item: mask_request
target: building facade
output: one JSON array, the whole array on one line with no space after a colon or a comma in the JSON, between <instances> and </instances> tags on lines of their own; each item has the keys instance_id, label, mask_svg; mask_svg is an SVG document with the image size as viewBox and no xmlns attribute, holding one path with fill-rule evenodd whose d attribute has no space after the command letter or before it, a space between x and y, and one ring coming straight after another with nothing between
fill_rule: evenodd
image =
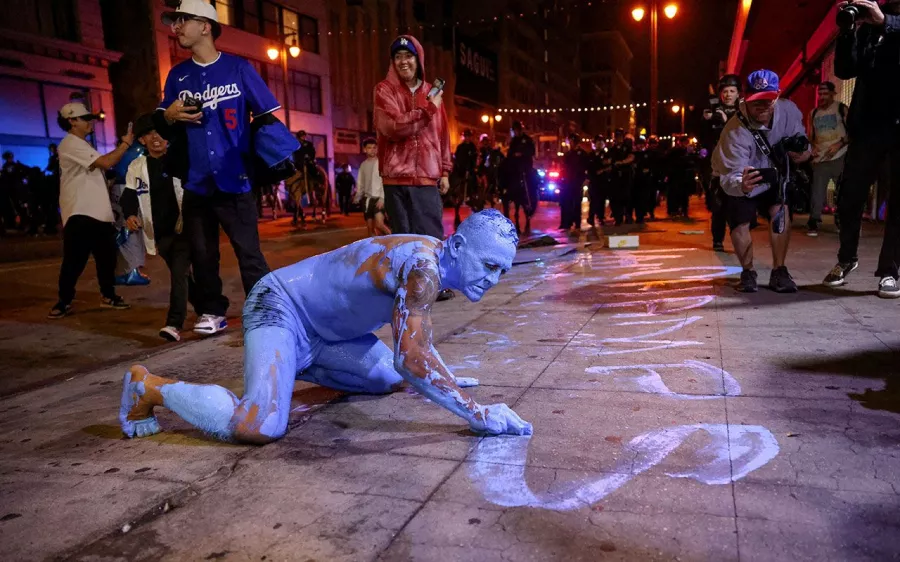
<instances>
[{"instance_id":1,"label":"building facade","mask_svg":"<svg viewBox=\"0 0 900 562\"><path fill-rule=\"evenodd\" d=\"M438 25L436 29L430 29L431 22L441 22L447 2L426 2L419 0L351 0L338 2L328 2L327 17L331 31L328 41L331 53L330 64L331 79L333 86L333 129L336 140L336 162L349 163L355 170L362 159L360 144L366 137L374 137L373 121L374 101L373 93L375 85L385 78L390 64L390 45L399 34L406 33L415 36L424 47L426 79L430 81L439 76L446 81L443 98L450 125L451 139L459 139L453 93L456 87L452 48L444 44L444 28Z\"/></svg>"},{"instance_id":2,"label":"building facade","mask_svg":"<svg viewBox=\"0 0 900 562\"><path fill-rule=\"evenodd\" d=\"M587 107L606 107L616 105L627 106L631 100L631 66L633 54L622 34L617 31L601 31L582 34L581 47L582 53L581 105ZM588 112L583 119L583 129L592 134L601 134L608 135L619 128L631 131L634 119L632 112L626 109L598 112Z\"/></svg>"},{"instance_id":3,"label":"building facade","mask_svg":"<svg viewBox=\"0 0 900 562\"><path fill-rule=\"evenodd\" d=\"M122 53L106 48L99 0L4 0L0 5L0 150L13 152L17 160L27 165L44 168L48 161L48 144L59 142L65 134L58 126L56 119L59 108L70 101L82 101L96 112L101 112L105 116L95 127L94 141L101 153L112 150L117 141L110 67L120 60Z\"/></svg>"}]
</instances>

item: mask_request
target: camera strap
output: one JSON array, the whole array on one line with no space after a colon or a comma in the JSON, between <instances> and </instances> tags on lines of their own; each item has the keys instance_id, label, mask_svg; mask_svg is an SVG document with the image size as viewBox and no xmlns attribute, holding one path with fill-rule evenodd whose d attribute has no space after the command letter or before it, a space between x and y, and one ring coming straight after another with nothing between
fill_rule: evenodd
<instances>
[{"instance_id":1,"label":"camera strap","mask_svg":"<svg viewBox=\"0 0 900 562\"><path fill-rule=\"evenodd\" d=\"M751 134L757 146L764 155L777 166L777 161L776 163L773 157L773 150L766 137L762 135L758 129L752 127L747 118L742 111L738 110L736 114L741 123Z\"/></svg>"},{"instance_id":2,"label":"camera strap","mask_svg":"<svg viewBox=\"0 0 900 562\"><path fill-rule=\"evenodd\" d=\"M773 230L777 233L781 233L786 227L786 215L787 183L790 172L788 165L782 166L780 160L775 154L767 138L757 129L751 126L747 117L739 108L737 112L737 117L741 123L750 133L759 149L775 166L779 173L779 195L778 200L781 204L781 208L775 217L772 218L772 224Z\"/></svg>"}]
</instances>

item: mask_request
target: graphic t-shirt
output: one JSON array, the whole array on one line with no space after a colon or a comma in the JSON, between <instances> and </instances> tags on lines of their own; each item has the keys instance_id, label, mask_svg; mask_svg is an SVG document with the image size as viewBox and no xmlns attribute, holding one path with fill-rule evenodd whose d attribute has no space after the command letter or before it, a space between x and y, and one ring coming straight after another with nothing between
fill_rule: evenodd
<instances>
[{"instance_id":1,"label":"graphic t-shirt","mask_svg":"<svg viewBox=\"0 0 900 562\"><path fill-rule=\"evenodd\" d=\"M814 141L818 156L812 161L817 163L825 161L823 155L828 148L846 138L847 134L843 119L840 113L840 103L835 102L827 109L820 109L814 110L815 115L812 119L815 133ZM835 156L828 160L833 160L841 157L846 153L848 148L845 146L836 152Z\"/></svg>"}]
</instances>

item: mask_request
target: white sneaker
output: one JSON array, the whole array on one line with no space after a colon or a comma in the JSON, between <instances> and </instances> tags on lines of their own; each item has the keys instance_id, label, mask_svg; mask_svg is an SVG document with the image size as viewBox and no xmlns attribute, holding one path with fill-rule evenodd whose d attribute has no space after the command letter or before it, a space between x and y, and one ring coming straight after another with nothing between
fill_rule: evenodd
<instances>
[{"instance_id":1,"label":"white sneaker","mask_svg":"<svg viewBox=\"0 0 900 562\"><path fill-rule=\"evenodd\" d=\"M878 296L882 298L896 298L900 297L900 287L898 284L897 280L890 276L886 276L881 279L879 283L879 287Z\"/></svg>"},{"instance_id":2,"label":"white sneaker","mask_svg":"<svg viewBox=\"0 0 900 562\"><path fill-rule=\"evenodd\" d=\"M227 322L225 316L217 316L203 313L196 323L193 329L195 333L206 335L211 335L221 331L225 330L227 326Z\"/></svg>"},{"instance_id":3,"label":"white sneaker","mask_svg":"<svg viewBox=\"0 0 900 562\"><path fill-rule=\"evenodd\" d=\"M159 330L159 336L171 342L176 342L180 341L180 332L177 328L170 326L166 326Z\"/></svg>"}]
</instances>

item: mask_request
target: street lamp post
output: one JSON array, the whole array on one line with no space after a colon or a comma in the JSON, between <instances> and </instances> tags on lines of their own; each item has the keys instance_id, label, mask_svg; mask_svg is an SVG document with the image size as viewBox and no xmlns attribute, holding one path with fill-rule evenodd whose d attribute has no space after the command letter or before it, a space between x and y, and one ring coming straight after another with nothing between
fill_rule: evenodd
<instances>
[{"instance_id":1,"label":"street lamp post","mask_svg":"<svg viewBox=\"0 0 900 562\"><path fill-rule=\"evenodd\" d=\"M285 118L285 125L289 131L291 130L290 119L289 85L288 64L288 53L293 58L298 58L301 52L300 48L297 44L297 34L294 32L278 36L282 42L281 47L272 46L267 49L267 55L270 60L275 60L280 57L282 70L283 82L283 106ZM284 48L284 41L293 36L292 44L287 48Z\"/></svg>"},{"instance_id":2,"label":"street lamp post","mask_svg":"<svg viewBox=\"0 0 900 562\"><path fill-rule=\"evenodd\" d=\"M495 135L494 128L495 123L498 123L502 121L502 115L498 113L498 114L492 116L488 114L482 114L481 117L482 122L486 124L490 123L490 127L492 142Z\"/></svg>"},{"instance_id":3,"label":"street lamp post","mask_svg":"<svg viewBox=\"0 0 900 562\"><path fill-rule=\"evenodd\" d=\"M656 134L657 130L658 116L658 30L659 8L659 0L650 0L650 23L651 45L650 52L651 60L650 64L651 68L650 101L650 128L651 134ZM676 16L678 9L677 4L673 3L668 3L664 8L664 12L667 18L672 19ZM642 7L637 7L632 12L632 17L639 22L643 19L647 11Z\"/></svg>"},{"instance_id":4,"label":"street lamp post","mask_svg":"<svg viewBox=\"0 0 900 562\"><path fill-rule=\"evenodd\" d=\"M685 106L676 104L672 106L672 112L676 114L681 113L681 134L684 135L686 131L685 128Z\"/></svg>"}]
</instances>

